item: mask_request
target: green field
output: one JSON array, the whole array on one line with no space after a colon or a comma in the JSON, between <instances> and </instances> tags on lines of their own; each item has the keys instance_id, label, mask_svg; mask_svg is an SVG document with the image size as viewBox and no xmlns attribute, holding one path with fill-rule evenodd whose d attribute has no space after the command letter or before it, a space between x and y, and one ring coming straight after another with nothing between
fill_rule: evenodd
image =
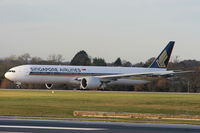
<instances>
[{"instance_id":1,"label":"green field","mask_svg":"<svg viewBox=\"0 0 200 133\"><path fill-rule=\"evenodd\" d=\"M48 90L43 91L33 90L0 90L0 115L23 116L35 116L66 117L73 117L73 111L95 111L118 112L143 113L168 114L177 115L181 114L188 115L200 115L200 94L181 94L159 93L143 93L121 92L107 92L69 91L56 91L53 93Z\"/></svg>"}]
</instances>

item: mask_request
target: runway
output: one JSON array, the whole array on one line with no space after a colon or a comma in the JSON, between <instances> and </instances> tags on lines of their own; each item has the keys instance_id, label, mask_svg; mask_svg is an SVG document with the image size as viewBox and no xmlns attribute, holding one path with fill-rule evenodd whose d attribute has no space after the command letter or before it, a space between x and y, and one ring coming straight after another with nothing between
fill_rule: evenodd
<instances>
[{"instance_id":1,"label":"runway","mask_svg":"<svg viewBox=\"0 0 200 133\"><path fill-rule=\"evenodd\" d=\"M123 133L175 133L199 133L200 131L200 126L190 125L182 125L162 124L155 124L133 123L105 122L101 122L75 121L53 120L42 120L12 119L0 119L0 133Z\"/></svg>"}]
</instances>

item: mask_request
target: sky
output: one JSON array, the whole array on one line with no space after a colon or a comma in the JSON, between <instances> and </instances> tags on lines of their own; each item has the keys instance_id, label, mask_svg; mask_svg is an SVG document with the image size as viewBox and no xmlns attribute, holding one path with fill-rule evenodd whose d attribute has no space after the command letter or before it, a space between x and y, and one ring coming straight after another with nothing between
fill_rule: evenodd
<instances>
[{"instance_id":1,"label":"sky","mask_svg":"<svg viewBox=\"0 0 200 133\"><path fill-rule=\"evenodd\" d=\"M170 40L176 41L172 57L172 61L178 55L180 60L189 59L193 59L200 60L200 0L0 0L0 58L7 57L13 55L20 55L25 53L29 53L33 56L38 56L46 59L51 54L62 54L66 61L70 61L77 52L84 49L91 57L102 57L108 62L113 62L119 57L122 59L135 63L148 60L149 58L157 56L160 52Z\"/></svg>"}]
</instances>

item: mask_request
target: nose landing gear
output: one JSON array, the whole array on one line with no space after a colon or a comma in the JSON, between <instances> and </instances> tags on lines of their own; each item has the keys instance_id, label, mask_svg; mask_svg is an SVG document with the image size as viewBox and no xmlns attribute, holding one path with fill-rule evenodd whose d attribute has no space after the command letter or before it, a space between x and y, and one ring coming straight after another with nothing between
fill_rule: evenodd
<instances>
[{"instance_id":1,"label":"nose landing gear","mask_svg":"<svg viewBox=\"0 0 200 133\"><path fill-rule=\"evenodd\" d=\"M16 88L19 89L23 88L21 87L22 83L20 82L16 82L15 85L16 83Z\"/></svg>"}]
</instances>

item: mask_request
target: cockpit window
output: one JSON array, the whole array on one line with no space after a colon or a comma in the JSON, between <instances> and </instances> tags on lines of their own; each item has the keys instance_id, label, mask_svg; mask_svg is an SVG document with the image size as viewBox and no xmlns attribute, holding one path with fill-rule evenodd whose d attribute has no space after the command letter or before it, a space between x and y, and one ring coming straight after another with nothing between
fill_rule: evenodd
<instances>
[{"instance_id":1,"label":"cockpit window","mask_svg":"<svg viewBox=\"0 0 200 133\"><path fill-rule=\"evenodd\" d=\"M17 71L13 70L9 70L8 72L16 73L15 72Z\"/></svg>"}]
</instances>

